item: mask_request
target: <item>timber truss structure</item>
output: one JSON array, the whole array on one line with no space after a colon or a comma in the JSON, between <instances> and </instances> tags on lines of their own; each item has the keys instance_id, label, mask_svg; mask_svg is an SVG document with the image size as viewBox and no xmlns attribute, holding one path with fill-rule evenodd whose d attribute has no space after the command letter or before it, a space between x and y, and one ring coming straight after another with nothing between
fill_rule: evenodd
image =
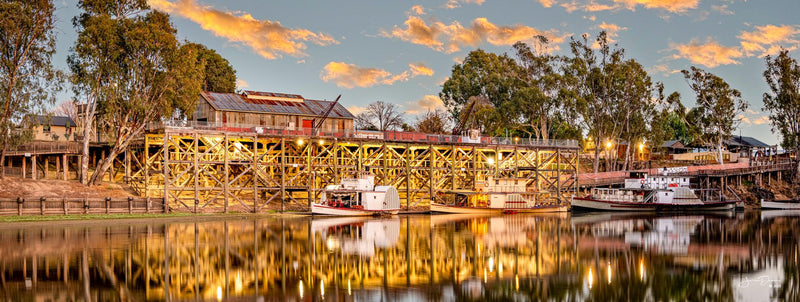
<instances>
[{"instance_id":1,"label":"timber truss structure","mask_svg":"<svg viewBox=\"0 0 800 302\"><path fill-rule=\"evenodd\" d=\"M160 133L146 134L141 142L131 145L124 158L126 179L141 196L164 197L172 211L195 212L244 212L255 213L278 210L308 208L309 204L320 198L321 191L328 185L339 183L341 179L354 177L360 170L375 174L376 185L392 185L400 192L401 204L407 208L427 207L432 201L440 200L447 191L474 189L475 182L488 176L525 180L530 193L535 191L539 204L567 203L577 187L578 148L525 145L408 142L374 139L283 136L274 136L252 133L213 132L191 129L167 129Z\"/></svg>"}]
</instances>

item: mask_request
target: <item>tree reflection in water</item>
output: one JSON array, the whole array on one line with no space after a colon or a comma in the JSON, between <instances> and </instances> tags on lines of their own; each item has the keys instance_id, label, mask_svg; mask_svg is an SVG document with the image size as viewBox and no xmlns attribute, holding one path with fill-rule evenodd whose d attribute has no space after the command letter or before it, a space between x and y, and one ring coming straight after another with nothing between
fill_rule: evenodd
<instances>
[{"instance_id":1,"label":"tree reflection in water","mask_svg":"<svg viewBox=\"0 0 800 302\"><path fill-rule=\"evenodd\" d=\"M539 216L527 215L480 217L457 215L405 216L389 218L328 218L252 216L145 221L83 222L54 223L47 225L11 224L0 227L3 295L9 300L178 300L195 299L218 300L231 298L261 296L266 300L550 300L562 301L723 300L773 299L798 301L800 217L773 212L750 212L736 216L647 216L622 214L558 215ZM773 270L780 271L768 285L752 281L746 289L743 282Z\"/></svg>"}]
</instances>

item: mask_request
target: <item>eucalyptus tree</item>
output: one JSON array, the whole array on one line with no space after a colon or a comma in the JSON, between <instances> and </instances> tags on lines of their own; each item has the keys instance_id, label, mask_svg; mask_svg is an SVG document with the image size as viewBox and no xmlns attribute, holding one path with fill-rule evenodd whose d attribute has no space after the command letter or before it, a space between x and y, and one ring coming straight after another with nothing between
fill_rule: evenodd
<instances>
[{"instance_id":1,"label":"eucalyptus tree","mask_svg":"<svg viewBox=\"0 0 800 302\"><path fill-rule=\"evenodd\" d=\"M55 93L61 89L62 73L52 66L51 60L55 50L56 37L53 31L55 22L54 11L55 9L51 0L1 0L0 5L0 170L5 166L5 156L7 149L23 143L32 138L32 129L23 122L25 117L31 114L40 114L55 102Z\"/></svg>"},{"instance_id":2,"label":"eucalyptus tree","mask_svg":"<svg viewBox=\"0 0 800 302\"><path fill-rule=\"evenodd\" d=\"M773 131L781 134L783 148L792 150L797 154L800 150L800 67L796 59L789 57L788 50L782 49L777 56L766 56L767 67L763 74L770 91L763 94L764 109L770 112L770 121ZM794 183L800 183L800 161L795 161Z\"/></svg>"},{"instance_id":3,"label":"eucalyptus tree","mask_svg":"<svg viewBox=\"0 0 800 302\"><path fill-rule=\"evenodd\" d=\"M200 63L203 67L203 80L201 90L206 91L225 93L234 93L236 89L236 83L237 79L236 72L228 60L223 57L214 50L208 48L202 44L194 43L186 43L185 47L188 47L197 53Z\"/></svg>"},{"instance_id":4,"label":"eucalyptus tree","mask_svg":"<svg viewBox=\"0 0 800 302\"><path fill-rule=\"evenodd\" d=\"M619 91L613 121L614 129L618 129L620 141L626 141L623 163L621 169L626 171L633 156L637 144L643 144L651 132L658 113L667 106L663 95L663 83L653 83L650 77L641 65L633 59L622 62L617 70L617 74L613 75L614 89Z\"/></svg>"},{"instance_id":5,"label":"eucalyptus tree","mask_svg":"<svg viewBox=\"0 0 800 302\"><path fill-rule=\"evenodd\" d=\"M514 76L517 65L514 59L504 54L499 55L478 49L470 52L461 64L453 65L449 79L443 84L442 91L438 94L457 125L462 124L462 118L480 118L477 123L484 126L483 131L487 133L497 132L499 116L493 108L498 108L504 103L511 100L520 82ZM469 105L471 97L474 101L478 98L488 100L489 106L479 106L482 108L475 108ZM474 112L465 112L468 108Z\"/></svg>"},{"instance_id":6,"label":"eucalyptus tree","mask_svg":"<svg viewBox=\"0 0 800 302\"><path fill-rule=\"evenodd\" d=\"M508 70L516 72L515 77L519 84L509 101L502 104L500 110L504 120L512 123L511 127L515 127L526 132L528 128L532 130L532 136L548 141L553 126L552 120L558 116L563 116L564 103L560 96L562 77L559 72L561 59L557 56L549 54L549 42L547 38L542 36L537 36L532 46L518 41L513 47L516 53L517 68L509 68Z\"/></svg>"},{"instance_id":7,"label":"eucalyptus tree","mask_svg":"<svg viewBox=\"0 0 800 302\"><path fill-rule=\"evenodd\" d=\"M135 138L140 137L149 123L167 118L177 111L189 113L193 110L200 91L203 75L202 64L198 63L197 51L192 47L180 44L175 36L176 30L172 27L167 14L149 9L146 0L81 0L78 5L84 11L72 21L78 32L78 37L68 61L72 72L73 88L77 98L85 101L85 126L84 157L81 173L82 182L89 185L99 183L115 159ZM111 146L110 154L100 162L92 175L88 178L88 146L89 132L95 116L104 135L110 140Z\"/></svg>"},{"instance_id":8,"label":"eucalyptus tree","mask_svg":"<svg viewBox=\"0 0 800 302\"><path fill-rule=\"evenodd\" d=\"M695 117L692 124L696 127L699 133L696 138L700 143L714 150L715 157L719 164L723 163L723 157L722 153L724 141L730 138L733 131L738 123L737 117L748 108L748 103L743 100L739 91L730 87L722 78L698 68L692 66L690 70L681 70L689 85L696 95Z\"/></svg>"},{"instance_id":9,"label":"eucalyptus tree","mask_svg":"<svg viewBox=\"0 0 800 302\"><path fill-rule=\"evenodd\" d=\"M601 32L594 42L590 42L588 35L584 35L579 39L571 38L570 47L573 56L566 59L566 65L564 69L565 83L569 89L562 90L566 98L571 99L578 117L578 121L587 132L589 137L596 142L594 148L593 171L598 173L600 162L599 158L603 140L611 140L619 134L620 128L615 115L619 107L624 105L619 100L621 91L614 87L614 78L624 60L624 50L617 48L612 48L605 32ZM600 46L596 51L592 45Z\"/></svg>"}]
</instances>

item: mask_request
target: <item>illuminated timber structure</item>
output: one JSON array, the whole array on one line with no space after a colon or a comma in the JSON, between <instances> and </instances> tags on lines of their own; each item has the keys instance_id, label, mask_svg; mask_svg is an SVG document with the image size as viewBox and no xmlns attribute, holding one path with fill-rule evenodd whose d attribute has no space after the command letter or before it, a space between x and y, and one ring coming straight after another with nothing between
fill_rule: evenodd
<instances>
[{"instance_id":1,"label":"illuminated timber structure","mask_svg":"<svg viewBox=\"0 0 800 302\"><path fill-rule=\"evenodd\" d=\"M405 132L374 132L340 131L326 132L310 128L266 127L188 122L177 125L155 125L141 142L131 147L125 156L126 178L140 194L152 197L166 197L172 210L198 212L259 212L278 209L282 210L287 206L306 208L310 201L318 200L320 191L330 184L335 184L362 171L374 173L376 185L391 185L398 189L404 207L427 206L442 190L472 189L476 180L488 176L525 179L529 189L536 192L539 203L566 203L577 186L578 147L576 142L555 140L541 141L513 138L487 138L471 139L467 136L433 135Z\"/></svg>"},{"instance_id":2,"label":"illuminated timber structure","mask_svg":"<svg viewBox=\"0 0 800 302\"><path fill-rule=\"evenodd\" d=\"M539 141L526 139L479 137L477 131L468 136L433 135L414 132L353 131L354 116L336 100L330 101L307 99L300 95L269 92L246 91L242 94L205 92L200 95L195 113L186 121L171 121L151 126L143 139L130 147L124 158L125 178L138 193L150 197L163 197L171 210L197 212L262 212L266 210L304 209L317 200L325 187L364 172L375 174L375 185L392 186L398 190L401 202L406 208L429 205L442 190L474 189L474 180L488 176L517 178L526 181L528 190L535 192L538 203L566 203L577 187L578 142L555 140Z\"/></svg>"}]
</instances>

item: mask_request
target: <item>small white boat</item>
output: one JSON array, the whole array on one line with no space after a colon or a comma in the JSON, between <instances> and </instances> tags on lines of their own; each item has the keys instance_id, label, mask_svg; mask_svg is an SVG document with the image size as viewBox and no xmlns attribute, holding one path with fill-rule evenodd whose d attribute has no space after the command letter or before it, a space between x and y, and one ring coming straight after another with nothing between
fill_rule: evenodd
<instances>
[{"instance_id":1,"label":"small white boat","mask_svg":"<svg viewBox=\"0 0 800 302\"><path fill-rule=\"evenodd\" d=\"M590 194L584 197L572 197L572 207L576 210L631 211L650 212L685 211L724 211L734 209L741 200L737 198L729 199L718 189L691 189L689 176L649 176L645 174L644 177L626 179L624 188L615 189L593 188Z\"/></svg>"},{"instance_id":2,"label":"small white boat","mask_svg":"<svg viewBox=\"0 0 800 302\"><path fill-rule=\"evenodd\" d=\"M761 209L788 209L795 210L800 209L800 203L795 201L787 200L780 200L768 201L761 199Z\"/></svg>"},{"instance_id":3,"label":"small white boat","mask_svg":"<svg viewBox=\"0 0 800 302\"><path fill-rule=\"evenodd\" d=\"M327 186L322 192L321 198L318 203L311 203L311 213L321 215L352 216L393 215L398 214L400 210L400 204L399 195L395 187L389 186L374 186L374 175L362 171L356 178L343 179L340 184Z\"/></svg>"},{"instance_id":4,"label":"small white boat","mask_svg":"<svg viewBox=\"0 0 800 302\"><path fill-rule=\"evenodd\" d=\"M445 203L431 203L431 212L455 214L478 214L489 215L493 214L565 212L569 210L569 205L563 204L540 204L536 202L535 193L526 191L526 180L522 179L505 178L495 179L490 176L484 181L476 181L475 190L445 192Z\"/></svg>"}]
</instances>

